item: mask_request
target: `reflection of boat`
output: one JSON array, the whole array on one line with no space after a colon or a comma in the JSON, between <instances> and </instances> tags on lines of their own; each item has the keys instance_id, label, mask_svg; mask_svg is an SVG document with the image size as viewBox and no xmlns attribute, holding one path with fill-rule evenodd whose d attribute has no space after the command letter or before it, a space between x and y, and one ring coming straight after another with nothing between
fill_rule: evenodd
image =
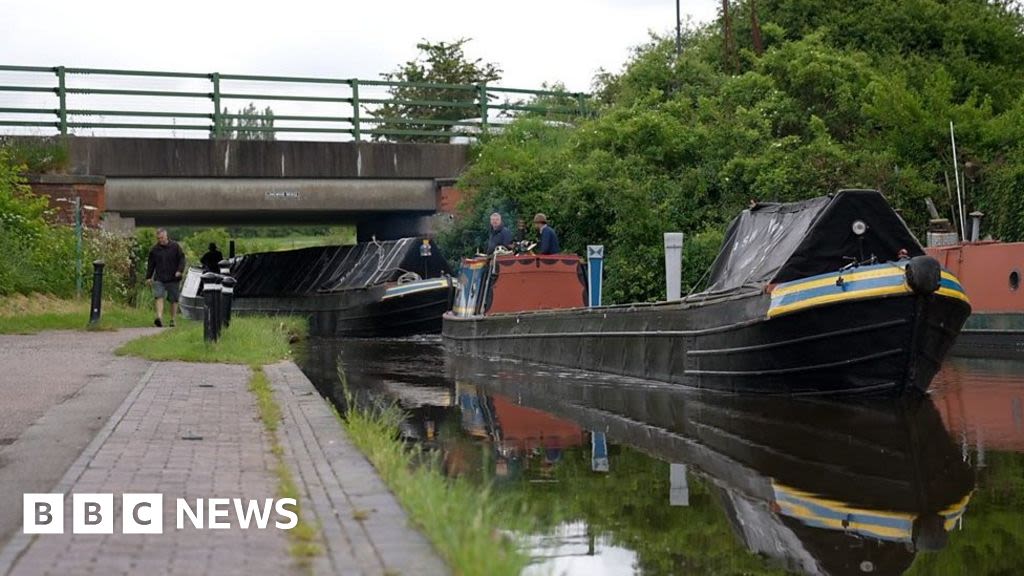
<instances>
[{"instance_id":1,"label":"reflection of boat","mask_svg":"<svg viewBox=\"0 0 1024 576\"><path fill-rule=\"evenodd\" d=\"M677 302L582 308L584 289L576 256L497 256L489 263L476 258L464 262L453 312L445 315L443 333L447 343L458 352L525 359L705 388L768 393L819 394L862 392L901 392L910 387L925 391L971 309L957 279L928 257L900 218L875 191L843 191L836 195L790 204L756 205L736 218L711 272L710 289Z\"/></svg>"},{"instance_id":2,"label":"reflection of boat","mask_svg":"<svg viewBox=\"0 0 1024 576\"><path fill-rule=\"evenodd\" d=\"M974 447L979 458L983 458L986 450L1010 451L1024 453L1024 379L1021 375L1022 364L1015 361L960 359L945 364L937 377L933 400L951 434Z\"/></svg>"},{"instance_id":3,"label":"reflection of boat","mask_svg":"<svg viewBox=\"0 0 1024 576\"><path fill-rule=\"evenodd\" d=\"M893 404L698 394L674 387L594 375L540 373L511 362L496 363L468 356L450 357L450 368L455 378L472 383L487 393L513 396L529 407L542 409L591 430L605 431L611 441L633 446L666 461L691 465L712 482L737 534L749 549L782 560L788 569L813 574L868 572L900 573L909 567L918 551L941 548L966 508L973 486L973 474L944 428L938 413L927 397Z\"/></svg>"},{"instance_id":4,"label":"reflection of boat","mask_svg":"<svg viewBox=\"0 0 1024 576\"><path fill-rule=\"evenodd\" d=\"M974 242L961 242L953 245L929 247L926 251L958 277L971 297L973 312L965 324L952 353L959 356L988 357L1024 357L1024 289L1021 285L1024 268L1024 243L1007 243L991 241Z\"/></svg>"},{"instance_id":5,"label":"reflection of boat","mask_svg":"<svg viewBox=\"0 0 1024 576\"><path fill-rule=\"evenodd\" d=\"M352 246L325 246L286 251L249 254L231 260L231 275L237 279L232 307L233 313L288 314L304 315L310 317L310 330L313 335L393 336L440 331L442 313L449 309L454 289L446 262L426 239L405 238L393 241L360 243ZM186 278L181 300L182 311L188 318L201 319L203 311L202 295L199 291L201 271L193 267Z\"/></svg>"},{"instance_id":6,"label":"reflection of boat","mask_svg":"<svg viewBox=\"0 0 1024 576\"><path fill-rule=\"evenodd\" d=\"M495 473L500 477L518 473L534 453L540 455L540 467L549 468L560 460L564 449L583 445L587 439L584 431L573 422L556 417L545 411L520 405L500 394L485 394L472 385L458 383L456 387L462 419L462 429L471 436L490 441L496 451Z\"/></svg>"}]
</instances>

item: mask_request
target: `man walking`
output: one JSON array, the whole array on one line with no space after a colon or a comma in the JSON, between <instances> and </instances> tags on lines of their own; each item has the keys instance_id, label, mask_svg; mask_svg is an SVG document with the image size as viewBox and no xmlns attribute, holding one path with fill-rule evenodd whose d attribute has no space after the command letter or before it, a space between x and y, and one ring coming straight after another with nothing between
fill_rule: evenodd
<instances>
[{"instance_id":1,"label":"man walking","mask_svg":"<svg viewBox=\"0 0 1024 576\"><path fill-rule=\"evenodd\" d=\"M495 212L490 215L490 223L491 227L487 250L488 255L493 254L497 247L501 246L507 249L511 247L512 241L511 232L503 226L501 214Z\"/></svg>"},{"instance_id":2,"label":"man walking","mask_svg":"<svg viewBox=\"0 0 1024 576\"><path fill-rule=\"evenodd\" d=\"M179 297L179 283L185 270L185 258L183 250L177 243L170 240L166 230L162 228L157 230L157 244L152 247L149 253L146 277L147 284L152 286L155 299L156 317L153 324L158 327L163 327L162 317L165 297L170 303L170 326L174 327Z\"/></svg>"},{"instance_id":3,"label":"man walking","mask_svg":"<svg viewBox=\"0 0 1024 576\"><path fill-rule=\"evenodd\" d=\"M536 225L540 240L538 252L543 255L556 254L560 252L560 248L557 235L553 229L547 225L546 216L542 213L537 213L534 218L534 224Z\"/></svg>"}]
</instances>

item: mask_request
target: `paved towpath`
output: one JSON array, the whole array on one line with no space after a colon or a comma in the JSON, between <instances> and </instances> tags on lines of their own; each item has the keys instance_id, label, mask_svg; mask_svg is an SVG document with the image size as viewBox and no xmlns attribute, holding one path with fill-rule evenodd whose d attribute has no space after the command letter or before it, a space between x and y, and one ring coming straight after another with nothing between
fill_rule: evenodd
<instances>
[{"instance_id":1,"label":"paved towpath","mask_svg":"<svg viewBox=\"0 0 1024 576\"><path fill-rule=\"evenodd\" d=\"M249 368L235 365L149 362L112 356L110 350L139 332L96 333L74 332L0 338L0 393L15 403L0 409L0 416L14 415L3 431L13 440L0 448L0 495L3 499L2 522L15 525L0 553L0 574L329 574L444 574L449 571L421 534L411 527L408 518L363 456L352 446L324 400L294 364L287 362L265 367L283 416L277 435L282 460L297 483L304 520L318 527L320 553L304 566L291 556L288 532L274 528L241 530L232 512L227 530L176 529L176 499L223 498L263 499L277 497L279 460L272 449L273 439L259 419L254 395L248 390ZM65 535L21 535L21 493L30 491L65 493ZM103 535L71 534L71 493L114 493L114 534ZM163 493L163 534L121 534L121 493ZM33 438L39 436L61 443L59 463L44 466L49 475L36 475L36 468L56 448ZM83 422L59 435L61 416L78 413ZM56 358L73 349L75 358L55 366L39 364L42 358ZM35 460L10 459L28 446L39 452ZM3 475L13 470L22 483L12 482L3 490ZM95 396L74 411L66 405ZM63 468L54 479L54 467Z\"/></svg>"}]
</instances>

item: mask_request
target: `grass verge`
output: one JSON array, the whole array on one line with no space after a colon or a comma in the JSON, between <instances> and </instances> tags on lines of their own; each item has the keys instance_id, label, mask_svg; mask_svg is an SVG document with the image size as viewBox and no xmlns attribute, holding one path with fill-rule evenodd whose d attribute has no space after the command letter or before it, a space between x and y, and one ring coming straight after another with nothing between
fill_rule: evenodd
<instances>
[{"instance_id":1,"label":"grass verge","mask_svg":"<svg viewBox=\"0 0 1024 576\"><path fill-rule=\"evenodd\" d=\"M281 419L281 411L273 397L273 393L269 382L261 367L253 366L248 388L255 396L260 418L271 440L271 450L276 460L275 472L278 479L277 498L293 498L297 504L295 511L298 517L298 524L287 533L291 543L288 551L299 567L305 570L310 569L312 559L322 552L318 543L320 539L318 527L305 519L301 509L301 498L291 473L284 461L284 449L277 434L278 425Z\"/></svg>"},{"instance_id":2,"label":"grass verge","mask_svg":"<svg viewBox=\"0 0 1024 576\"><path fill-rule=\"evenodd\" d=\"M203 338L203 325L199 322L181 320L178 327L165 329L158 334L135 339L123 345L114 352L119 355L134 355L157 361L178 360L192 362L209 362L259 365L271 363L290 358L290 343L301 337L305 332L305 321L300 318L279 316L275 317L243 316L233 318L230 327L224 330L219 341L207 344Z\"/></svg>"},{"instance_id":3,"label":"grass verge","mask_svg":"<svg viewBox=\"0 0 1024 576\"><path fill-rule=\"evenodd\" d=\"M413 462L415 454L395 436L403 414L396 406L375 410L360 409L349 397L347 415L343 418L335 411L352 440L375 466L381 477L398 498L413 521L431 541L456 574L467 576L480 575L518 575L528 563L528 558L517 549L514 542L502 534L501 528L515 525L518 521L506 517L488 490L480 488L463 479L450 479L442 474L436 459Z\"/></svg>"},{"instance_id":4,"label":"grass verge","mask_svg":"<svg viewBox=\"0 0 1024 576\"><path fill-rule=\"evenodd\" d=\"M111 302L103 302L101 320L98 326L90 328L87 326L90 315L90 301L86 299L62 299L47 295L34 294L29 296L15 295L0 298L0 334L32 334L47 330L71 329L86 330L111 330L119 328L149 326L152 322L153 313L148 309L131 307Z\"/></svg>"}]
</instances>

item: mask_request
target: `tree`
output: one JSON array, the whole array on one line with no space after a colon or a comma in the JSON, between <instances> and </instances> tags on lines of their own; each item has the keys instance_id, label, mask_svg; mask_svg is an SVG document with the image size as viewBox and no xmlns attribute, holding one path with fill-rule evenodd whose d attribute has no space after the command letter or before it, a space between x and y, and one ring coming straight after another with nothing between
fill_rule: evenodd
<instances>
[{"instance_id":1,"label":"tree","mask_svg":"<svg viewBox=\"0 0 1024 576\"><path fill-rule=\"evenodd\" d=\"M232 115L228 108L224 107L221 118L220 138L239 140L275 140L275 135L273 130L274 122L274 112L269 106L262 111L258 111L254 103L252 101L236 115Z\"/></svg>"},{"instance_id":2,"label":"tree","mask_svg":"<svg viewBox=\"0 0 1024 576\"><path fill-rule=\"evenodd\" d=\"M462 38L450 43L443 42L433 43L425 40L417 44L418 58L407 62L394 71L380 74L385 81L403 84L391 85L388 89L389 98L382 105L364 107L365 112L374 117L377 125L373 133L373 138L401 141L445 141L448 137L437 135L416 135L407 132L450 132L450 126L445 123L480 116L479 86L500 80L502 71L495 63L485 63L480 59L468 60L463 48L471 39ZM423 85L459 85L463 87L427 86Z\"/></svg>"}]
</instances>

